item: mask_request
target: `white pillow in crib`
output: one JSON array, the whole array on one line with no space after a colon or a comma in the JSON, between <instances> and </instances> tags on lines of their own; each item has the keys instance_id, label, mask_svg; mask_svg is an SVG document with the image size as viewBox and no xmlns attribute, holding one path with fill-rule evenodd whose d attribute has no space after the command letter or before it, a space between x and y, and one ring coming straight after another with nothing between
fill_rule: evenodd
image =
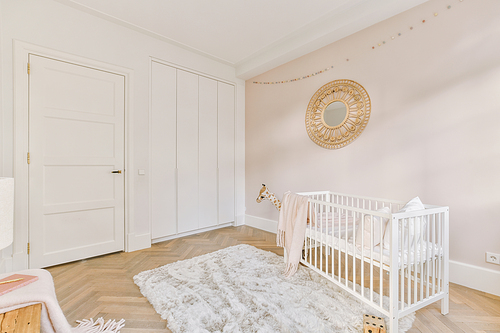
<instances>
[{"instance_id":1,"label":"white pillow in crib","mask_svg":"<svg viewBox=\"0 0 500 333\"><path fill-rule=\"evenodd\" d=\"M387 223L389 220L389 218L381 217L377 216L373 216L374 238L373 236L374 247L380 244L381 240L381 236L384 235ZM364 215L364 246L368 248L370 247L371 237L370 232L372 215ZM362 241L362 233L360 232L362 221L359 221L356 231L356 245L361 247ZM391 213L390 208L386 207L381 208L376 211L379 212L389 214ZM380 220L382 220L382 235L380 232Z\"/></svg>"},{"instance_id":2,"label":"white pillow in crib","mask_svg":"<svg viewBox=\"0 0 500 333\"><path fill-rule=\"evenodd\" d=\"M407 249L408 247L408 241L410 238L410 247L413 248L415 240L419 245L420 243L421 224L422 220L419 216L415 218L410 218L405 220L404 244L404 248ZM402 209L397 212L406 212L420 210L424 210L425 207L418 196L409 201ZM390 249L390 232L387 228L384 235L384 249ZM424 218L424 230L426 230L426 218ZM418 224L416 232L414 223ZM401 246L399 246L399 250L401 250Z\"/></svg>"}]
</instances>

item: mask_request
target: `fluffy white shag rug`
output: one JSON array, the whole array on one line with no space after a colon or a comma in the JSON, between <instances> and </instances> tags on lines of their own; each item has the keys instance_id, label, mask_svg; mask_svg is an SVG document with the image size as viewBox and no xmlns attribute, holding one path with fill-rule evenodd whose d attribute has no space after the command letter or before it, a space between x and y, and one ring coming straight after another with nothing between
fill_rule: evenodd
<instances>
[{"instance_id":1,"label":"fluffy white shag rug","mask_svg":"<svg viewBox=\"0 0 500 333\"><path fill-rule=\"evenodd\" d=\"M191 333L206 332L257 332L262 333L291 332L336 332L357 333L363 330L362 318L364 313L382 315L332 283L309 269L301 266L292 278L284 278L282 274L285 267L282 257L270 252L261 250L249 245L242 244L190 259L176 262L151 270L142 272L134 277L134 281L162 318L167 320L168 327L173 333L187 332ZM411 327L415 317L413 313L399 320L399 332L404 333Z\"/></svg>"}]
</instances>

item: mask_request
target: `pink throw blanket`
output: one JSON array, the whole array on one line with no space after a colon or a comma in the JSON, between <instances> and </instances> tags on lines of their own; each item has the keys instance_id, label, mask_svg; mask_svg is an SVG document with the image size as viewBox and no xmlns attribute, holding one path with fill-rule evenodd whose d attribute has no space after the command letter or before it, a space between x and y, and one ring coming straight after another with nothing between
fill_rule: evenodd
<instances>
[{"instance_id":1,"label":"pink throw blanket","mask_svg":"<svg viewBox=\"0 0 500 333\"><path fill-rule=\"evenodd\" d=\"M65 317L58 303L51 274L47 271L42 269L31 269L15 272L16 274L31 275L35 275L40 278L34 282L0 296L0 313L2 313L38 303L42 303L41 322L41 332L48 333L74 333L77 331L71 327ZM0 278L4 278L14 273L0 274Z\"/></svg>"},{"instance_id":2,"label":"pink throw blanket","mask_svg":"<svg viewBox=\"0 0 500 333\"><path fill-rule=\"evenodd\" d=\"M76 327L71 327L58 303L53 282L52 275L47 270L41 269L31 269L15 272L16 274L31 275L38 276L38 280L0 296L0 313L4 313L10 311L31 305L41 303L42 307L40 321L42 333L119 333L120 329L124 327L124 320L117 321L109 319L106 323L103 318L78 321L79 325ZM4 273L0 275L0 279L7 277L14 273Z\"/></svg>"},{"instance_id":3,"label":"pink throw blanket","mask_svg":"<svg viewBox=\"0 0 500 333\"><path fill-rule=\"evenodd\" d=\"M277 246L285 248L286 264L286 268L284 273L285 277L290 277L296 272L301 256L307 222L308 202L308 197L293 194L289 191L284 193L282 201L282 206L279 217L277 237Z\"/></svg>"}]
</instances>

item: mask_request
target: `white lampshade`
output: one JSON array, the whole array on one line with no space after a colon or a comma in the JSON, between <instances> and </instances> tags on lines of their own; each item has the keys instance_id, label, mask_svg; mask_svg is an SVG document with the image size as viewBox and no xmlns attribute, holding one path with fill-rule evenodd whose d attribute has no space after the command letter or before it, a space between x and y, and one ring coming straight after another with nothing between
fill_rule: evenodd
<instances>
[{"instance_id":1,"label":"white lampshade","mask_svg":"<svg viewBox=\"0 0 500 333\"><path fill-rule=\"evenodd\" d=\"M10 245L13 241L13 222L14 200L14 178L4 178L0 177L0 250Z\"/></svg>"}]
</instances>

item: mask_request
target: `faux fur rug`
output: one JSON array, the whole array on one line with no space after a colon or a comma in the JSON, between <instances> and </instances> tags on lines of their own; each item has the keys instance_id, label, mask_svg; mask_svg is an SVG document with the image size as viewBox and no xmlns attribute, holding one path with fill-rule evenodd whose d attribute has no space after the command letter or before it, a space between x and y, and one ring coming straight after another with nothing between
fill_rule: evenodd
<instances>
[{"instance_id":1,"label":"faux fur rug","mask_svg":"<svg viewBox=\"0 0 500 333\"><path fill-rule=\"evenodd\" d=\"M162 318L167 320L168 327L173 333L222 332L257 332L261 333L290 332L347 332L362 332L363 328L362 317L364 313L381 315L308 268L301 267L292 278L286 279L282 275L285 265L281 256L244 244L231 247L190 259L176 262L151 270L142 272L134 277L134 281ZM412 326L415 316L411 314L399 320L399 332L404 333Z\"/></svg>"}]
</instances>

